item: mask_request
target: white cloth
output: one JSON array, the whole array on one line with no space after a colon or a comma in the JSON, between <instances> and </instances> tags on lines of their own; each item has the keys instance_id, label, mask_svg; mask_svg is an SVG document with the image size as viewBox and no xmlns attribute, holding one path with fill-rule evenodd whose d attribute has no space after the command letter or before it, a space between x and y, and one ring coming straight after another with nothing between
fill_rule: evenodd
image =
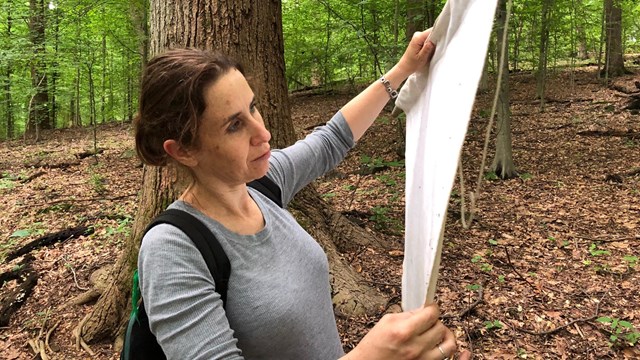
<instances>
[{"instance_id":1,"label":"white cloth","mask_svg":"<svg viewBox=\"0 0 640 360\"><path fill-rule=\"evenodd\" d=\"M497 0L449 0L439 17L430 36L430 40L437 44L436 50L428 70L410 76L400 92L396 105L407 114L406 158L406 185L405 244L402 289L402 306L405 311L414 310L433 300L437 278L447 206L459 158L487 51Z\"/></svg>"}]
</instances>

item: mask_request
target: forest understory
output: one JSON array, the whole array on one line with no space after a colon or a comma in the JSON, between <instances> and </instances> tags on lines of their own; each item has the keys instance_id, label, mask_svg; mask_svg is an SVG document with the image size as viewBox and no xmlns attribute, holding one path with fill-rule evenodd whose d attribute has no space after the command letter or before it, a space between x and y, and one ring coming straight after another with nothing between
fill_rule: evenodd
<instances>
[{"instance_id":1,"label":"forest understory","mask_svg":"<svg viewBox=\"0 0 640 360\"><path fill-rule=\"evenodd\" d=\"M626 108L640 75L627 75L606 86L592 67L549 74L544 112L540 112L540 102L535 100L536 82L532 74L526 72L511 74L513 156L519 177L503 181L484 171L474 221L468 230L460 221L462 195L458 179L451 194L437 297L446 324L456 331L461 347L472 350L475 359L640 359L640 198L640 116L637 110ZM77 346L72 331L90 309L109 270L93 273L114 263L132 225L143 170L134 150L131 124L100 125L97 132L98 155L83 157L93 151L93 131L88 127L44 132L42 142L16 140L0 143L0 258L3 264L0 268L0 359L35 359L41 347L50 359L118 359L111 342L91 346L92 355ZM343 255L368 283L390 300L377 316L348 317L336 314L345 350L351 349L385 312L399 309L403 249L404 175L401 124L385 112L341 165L316 183L325 201L361 226L392 244L391 250L361 247ZM327 92L292 95L294 125L300 136L328 120L354 93L344 89ZM492 99L492 92L478 95L462 154L465 185L468 190L476 185ZM27 244L44 237L43 244L17 252ZM493 158L490 145L487 163Z\"/></svg>"}]
</instances>

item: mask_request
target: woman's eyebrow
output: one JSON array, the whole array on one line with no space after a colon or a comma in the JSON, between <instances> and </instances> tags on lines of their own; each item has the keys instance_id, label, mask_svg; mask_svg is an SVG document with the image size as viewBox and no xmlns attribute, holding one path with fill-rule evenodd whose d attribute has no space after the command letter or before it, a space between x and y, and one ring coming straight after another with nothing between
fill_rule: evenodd
<instances>
[{"instance_id":1,"label":"woman's eyebrow","mask_svg":"<svg viewBox=\"0 0 640 360\"><path fill-rule=\"evenodd\" d=\"M236 112L238 113L235 113L226 118L222 125L222 127L226 126L228 123L234 120L241 115L241 112ZM255 95L254 95L250 104L250 107L256 104L256 99Z\"/></svg>"}]
</instances>

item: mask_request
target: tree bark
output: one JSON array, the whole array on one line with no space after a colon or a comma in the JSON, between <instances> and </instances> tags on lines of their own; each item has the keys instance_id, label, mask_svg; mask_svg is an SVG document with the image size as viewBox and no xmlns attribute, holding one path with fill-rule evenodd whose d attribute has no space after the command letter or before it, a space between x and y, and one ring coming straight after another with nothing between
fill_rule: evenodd
<instances>
[{"instance_id":1,"label":"tree bark","mask_svg":"<svg viewBox=\"0 0 640 360\"><path fill-rule=\"evenodd\" d=\"M510 117L510 112L509 105L510 99L508 57L509 43L507 35L503 44L503 33L509 30L506 21L506 0L500 0L497 15L498 60L501 58L503 49L505 53L505 59L502 70L502 78L497 80L502 82L499 97L497 113L498 117L496 143L496 152L490 169L498 176L503 179L511 178L517 176L512 157Z\"/></svg>"},{"instance_id":2,"label":"tree bark","mask_svg":"<svg viewBox=\"0 0 640 360\"><path fill-rule=\"evenodd\" d=\"M605 35L606 48L605 57L605 65L603 70L603 74L606 78L624 75L627 71L624 66L622 43L622 12L620 0L605 0L605 7L604 5L606 30Z\"/></svg>"},{"instance_id":3,"label":"tree bark","mask_svg":"<svg viewBox=\"0 0 640 360\"><path fill-rule=\"evenodd\" d=\"M538 66L536 75L537 85L537 96L540 100L540 112L544 111L546 79L548 54L549 34L550 23L552 7L553 5L551 0L543 0L540 38L539 51Z\"/></svg>"},{"instance_id":4,"label":"tree bark","mask_svg":"<svg viewBox=\"0 0 640 360\"><path fill-rule=\"evenodd\" d=\"M193 47L217 50L234 57L244 64L253 89L258 98L259 108L272 135L272 145L277 148L293 143L295 136L291 119L284 65L284 47L281 24L281 4L279 0L244 2L240 4L233 0L173 0L167 1L151 0L150 5L150 52L152 56L172 47ZM136 263L142 232L150 220L177 198L184 188L186 176L173 168L144 167L143 183L133 230L114 268L113 279L94 307L81 323L81 335L85 341L91 342L114 337L123 326L130 292L131 276ZM301 223L313 224L307 227L327 252L330 263L332 284L334 288L334 302L338 302L337 308L341 311L350 314L376 311L386 300L370 288L363 286L359 275L341 259L331 236L327 223L324 203L312 189L307 189L296 202Z\"/></svg>"},{"instance_id":5,"label":"tree bark","mask_svg":"<svg viewBox=\"0 0 640 360\"><path fill-rule=\"evenodd\" d=\"M12 82L11 78L13 70L12 65L12 60L7 58L7 65L6 63L5 73L6 79L4 85L4 97L6 105L5 107L6 133L8 139L11 139L14 135L14 128L13 109L11 87ZM7 39L12 39L12 24L13 26L12 4L10 1L7 5L7 27L6 31Z\"/></svg>"},{"instance_id":6,"label":"tree bark","mask_svg":"<svg viewBox=\"0 0 640 360\"><path fill-rule=\"evenodd\" d=\"M31 104L27 126L27 133L37 133L38 129L50 129L51 126L48 108L49 99L47 87L45 53L45 27L44 0L30 0L29 29L30 38L33 48L33 57L31 63L31 71L32 85L35 91Z\"/></svg>"}]
</instances>

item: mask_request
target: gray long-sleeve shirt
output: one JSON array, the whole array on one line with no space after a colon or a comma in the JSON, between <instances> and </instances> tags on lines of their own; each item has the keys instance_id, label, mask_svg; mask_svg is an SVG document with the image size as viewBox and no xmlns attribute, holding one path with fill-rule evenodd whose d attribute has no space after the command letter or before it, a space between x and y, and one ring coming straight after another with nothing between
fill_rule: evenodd
<instances>
[{"instance_id":1,"label":"gray long-sleeve shirt","mask_svg":"<svg viewBox=\"0 0 640 360\"><path fill-rule=\"evenodd\" d=\"M179 229L167 224L156 225L144 237L138 259L141 288L152 331L169 359L336 359L343 355L331 304L328 263L326 256L315 240L299 225L288 211L279 207L257 191L250 188L249 193L261 209L266 226L254 235L238 235L183 201L176 201L168 208L177 208L193 214L212 231L225 251L231 263L226 308L223 307L213 279L201 255L190 239ZM304 139L285 149L273 151L267 176L282 188L282 203L287 204L300 189L338 164L354 144L353 136L343 116L338 112L328 124L317 129Z\"/></svg>"}]
</instances>

